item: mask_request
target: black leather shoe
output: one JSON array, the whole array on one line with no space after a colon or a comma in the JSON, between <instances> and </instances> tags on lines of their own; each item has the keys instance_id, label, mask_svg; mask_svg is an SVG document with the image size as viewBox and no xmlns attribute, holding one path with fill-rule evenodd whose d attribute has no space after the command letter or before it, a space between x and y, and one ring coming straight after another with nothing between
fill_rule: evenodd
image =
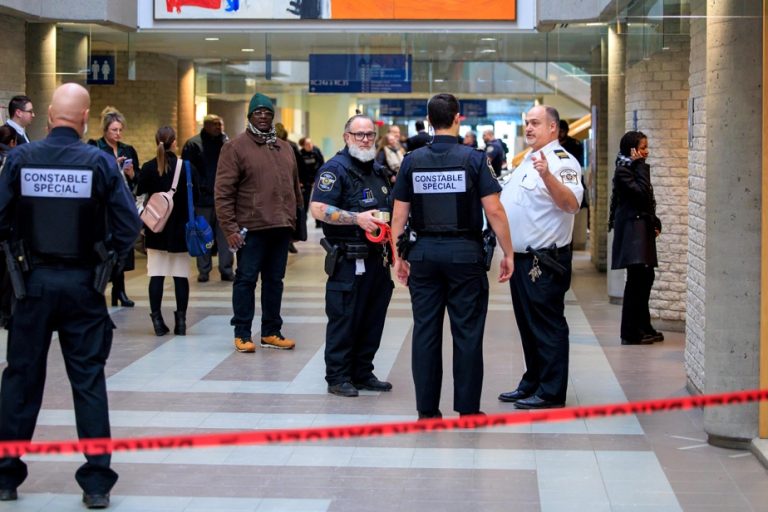
<instances>
[{"instance_id":1,"label":"black leather shoe","mask_svg":"<svg viewBox=\"0 0 768 512\"><path fill-rule=\"evenodd\" d=\"M629 340L622 338L621 340L621 344L624 345L646 345L653 344L653 341L645 337L644 337L639 340Z\"/></svg>"},{"instance_id":2,"label":"black leather shoe","mask_svg":"<svg viewBox=\"0 0 768 512\"><path fill-rule=\"evenodd\" d=\"M224 273L222 274L221 275L221 281L232 282L235 280L235 277L233 273Z\"/></svg>"},{"instance_id":3,"label":"black leather shoe","mask_svg":"<svg viewBox=\"0 0 768 512\"><path fill-rule=\"evenodd\" d=\"M563 403L545 400L535 395L527 398L517 400L514 404L515 407L519 409L538 409L557 408L561 408L566 405Z\"/></svg>"},{"instance_id":4,"label":"black leather shoe","mask_svg":"<svg viewBox=\"0 0 768 512\"><path fill-rule=\"evenodd\" d=\"M426 412L424 411L419 411L418 414L418 420L441 419L443 418L441 411L437 410L435 411Z\"/></svg>"},{"instance_id":5,"label":"black leather shoe","mask_svg":"<svg viewBox=\"0 0 768 512\"><path fill-rule=\"evenodd\" d=\"M354 387L359 390L363 390L376 391L386 392L391 391L392 387L391 383L385 381L381 381L374 376L373 376L366 380L367 381L353 383Z\"/></svg>"},{"instance_id":6,"label":"black leather shoe","mask_svg":"<svg viewBox=\"0 0 768 512\"><path fill-rule=\"evenodd\" d=\"M88 509L103 509L109 507L110 501L109 494L87 494L83 493L83 502Z\"/></svg>"},{"instance_id":7,"label":"black leather shoe","mask_svg":"<svg viewBox=\"0 0 768 512\"><path fill-rule=\"evenodd\" d=\"M519 400L527 398L532 395L524 392L519 389L515 389L517 390L502 393L498 396L498 400L504 402L515 402Z\"/></svg>"},{"instance_id":8,"label":"black leather shoe","mask_svg":"<svg viewBox=\"0 0 768 512\"><path fill-rule=\"evenodd\" d=\"M201 274L203 273L199 274L197 278L197 282L202 283L208 282L209 280L209 275L207 274Z\"/></svg>"},{"instance_id":9,"label":"black leather shoe","mask_svg":"<svg viewBox=\"0 0 768 512\"><path fill-rule=\"evenodd\" d=\"M656 331L653 333L647 334L643 336L642 340L648 340L651 342L660 342L664 341L664 334L658 331Z\"/></svg>"},{"instance_id":10,"label":"black leather shoe","mask_svg":"<svg viewBox=\"0 0 768 512\"><path fill-rule=\"evenodd\" d=\"M17 490L15 489L0 489L0 501L14 501L18 499Z\"/></svg>"},{"instance_id":11,"label":"black leather shoe","mask_svg":"<svg viewBox=\"0 0 768 512\"><path fill-rule=\"evenodd\" d=\"M335 395L345 397L356 397L359 395L358 391L355 387L351 382L346 381L341 383L328 386L328 392Z\"/></svg>"},{"instance_id":12,"label":"black leather shoe","mask_svg":"<svg viewBox=\"0 0 768 512\"><path fill-rule=\"evenodd\" d=\"M487 414L482 411L475 411L477 412L465 413L459 413L460 418L461 417L474 416L487 416Z\"/></svg>"}]
</instances>

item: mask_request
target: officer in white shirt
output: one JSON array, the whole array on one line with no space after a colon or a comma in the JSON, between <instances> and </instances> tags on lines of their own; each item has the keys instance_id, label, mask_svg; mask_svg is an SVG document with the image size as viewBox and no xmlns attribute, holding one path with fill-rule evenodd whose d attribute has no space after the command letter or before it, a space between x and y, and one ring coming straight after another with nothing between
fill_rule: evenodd
<instances>
[{"instance_id":1,"label":"officer in white shirt","mask_svg":"<svg viewBox=\"0 0 768 512\"><path fill-rule=\"evenodd\" d=\"M572 257L571 243L574 218L582 202L581 168L578 161L561 147L558 141L559 115L556 109L541 104L528 111L525 122L525 139L531 150L502 190L501 199L509 220L513 244L515 271L510 282L515 315L522 342L526 366L526 371L515 390L501 394L498 400L514 403L518 409L539 409L565 406L568 379L569 331L564 314L564 296L570 286Z\"/></svg>"}]
</instances>

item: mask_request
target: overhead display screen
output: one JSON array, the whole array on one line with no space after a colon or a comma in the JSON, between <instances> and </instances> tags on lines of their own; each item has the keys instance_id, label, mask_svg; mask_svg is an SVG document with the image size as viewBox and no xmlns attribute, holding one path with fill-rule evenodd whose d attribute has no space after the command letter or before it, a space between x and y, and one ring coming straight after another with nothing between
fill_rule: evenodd
<instances>
[{"instance_id":1,"label":"overhead display screen","mask_svg":"<svg viewBox=\"0 0 768 512\"><path fill-rule=\"evenodd\" d=\"M442 21L446 20L483 21L516 21L516 0L475 0L471 2L460 0L421 0L417 2L410 0L154 0L154 19L173 19L182 20L205 19L229 19L236 20L259 19L321 19L344 20L427 20Z\"/></svg>"},{"instance_id":2,"label":"overhead display screen","mask_svg":"<svg viewBox=\"0 0 768 512\"><path fill-rule=\"evenodd\" d=\"M352 54L309 54L309 92L318 93L407 93L411 92L410 56L399 54L374 54L370 55Z\"/></svg>"}]
</instances>

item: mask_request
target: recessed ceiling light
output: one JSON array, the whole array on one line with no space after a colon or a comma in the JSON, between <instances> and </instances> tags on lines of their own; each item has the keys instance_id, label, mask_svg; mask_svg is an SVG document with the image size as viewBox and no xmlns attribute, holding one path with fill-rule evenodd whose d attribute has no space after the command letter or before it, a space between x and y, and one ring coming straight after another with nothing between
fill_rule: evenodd
<instances>
[{"instance_id":1,"label":"recessed ceiling light","mask_svg":"<svg viewBox=\"0 0 768 512\"><path fill-rule=\"evenodd\" d=\"M217 37L207 37L206 36L205 41L218 41L221 40Z\"/></svg>"},{"instance_id":2,"label":"recessed ceiling light","mask_svg":"<svg viewBox=\"0 0 768 512\"><path fill-rule=\"evenodd\" d=\"M485 49L481 50L481 53L496 53L496 50L494 49Z\"/></svg>"},{"instance_id":3,"label":"recessed ceiling light","mask_svg":"<svg viewBox=\"0 0 768 512\"><path fill-rule=\"evenodd\" d=\"M479 40L484 41L496 41L496 38L485 37L487 38L482 38Z\"/></svg>"},{"instance_id":4,"label":"recessed ceiling light","mask_svg":"<svg viewBox=\"0 0 768 512\"><path fill-rule=\"evenodd\" d=\"M435 84L436 83L440 83L444 82L444 79L434 79Z\"/></svg>"},{"instance_id":5,"label":"recessed ceiling light","mask_svg":"<svg viewBox=\"0 0 768 512\"><path fill-rule=\"evenodd\" d=\"M240 50L243 52L253 52L256 50L252 48L244 48Z\"/></svg>"}]
</instances>

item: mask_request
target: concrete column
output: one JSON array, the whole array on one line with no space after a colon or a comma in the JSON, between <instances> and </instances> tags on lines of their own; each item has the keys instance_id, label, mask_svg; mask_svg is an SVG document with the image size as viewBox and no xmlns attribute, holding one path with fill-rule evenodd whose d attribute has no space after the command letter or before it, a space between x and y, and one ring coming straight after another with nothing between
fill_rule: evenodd
<instances>
[{"instance_id":1,"label":"concrete column","mask_svg":"<svg viewBox=\"0 0 768 512\"><path fill-rule=\"evenodd\" d=\"M59 28L57 31L57 42L56 46L57 54L57 64L56 68L57 76L57 86L64 83L75 82L85 85L88 63L88 37L84 34L73 32L65 32Z\"/></svg>"},{"instance_id":2,"label":"concrete column","mask_svg":"<svg viewBox=\"0 0 768 512\"><path fill-rule=\"evenodd\" d=\"M606 179L608 207L610 204L615 155L618 153L620 140L625 132L625 105L626 97L625 80L626 58L626 24L609 25L608 36L608 105L607 122L608 126ZM612 303L620 303L623 293L625 278L624 279L625 270L611 270L613 231L607 235L607 288L609 299Z\"/></svg>"},{"instance_id":3,"label":"concrete column","mask_svg":"<svg viewBox=\"0 0 768 512\"><path fill-rule=\"evenodd\" d=\"M178 117L177 140L181 144L197 133L195 117L195 74L193 62L188 60L178 60Z\"/></svg>"},{"instance_id":4,"label":"concrete column","mask_svg":"<svg viewBox=\"0 0 768 512\"><path fill-rule=\"evenodd\" d=\"M27 27L26 42L26 68L27 84L25 94L30 97L36 113L36 117L31 126L27 128L27 134L30 140L39 140L47 136L47 110L52 98L53 93L57 85L56 78L56 25L49 23L28 23Z\"/></svg>"},{"instance_id":5,"label":"concrete column","mask_svg":"<svg viewBox=\"0 0 768 512\"><path fill-rule=\"evenodd\" d=\"M707 86L706 109L708 122L706 158L706 244L705 393L757 388L759 382L760 255L761 239L760 225L762 144L761 125L762 75L761 2L709 0L707 4ZM758 434L758 404L709 408L704 410L704 427L713 445L744 445Z\"/></svg>"},{"instance_id":6,"label":"concrete column","mask_svg":"<svg viewBox=\"0 0 768 512\"><path fill-rule=\"evenodd\" d=\"M591 79L591 95L593 143L592 167L589 180L587 184L590 191L590 247L592 262L599 271L606 271L606 249L607 231L606 226L609 190L607 188L608 175L607 166L607 126L608 98L607 89L608 81L605 75L607 71L607 37L602 37L599 45L592 49L592 59L590 73L594 75Z\"/></svg>"}]
</instances>

